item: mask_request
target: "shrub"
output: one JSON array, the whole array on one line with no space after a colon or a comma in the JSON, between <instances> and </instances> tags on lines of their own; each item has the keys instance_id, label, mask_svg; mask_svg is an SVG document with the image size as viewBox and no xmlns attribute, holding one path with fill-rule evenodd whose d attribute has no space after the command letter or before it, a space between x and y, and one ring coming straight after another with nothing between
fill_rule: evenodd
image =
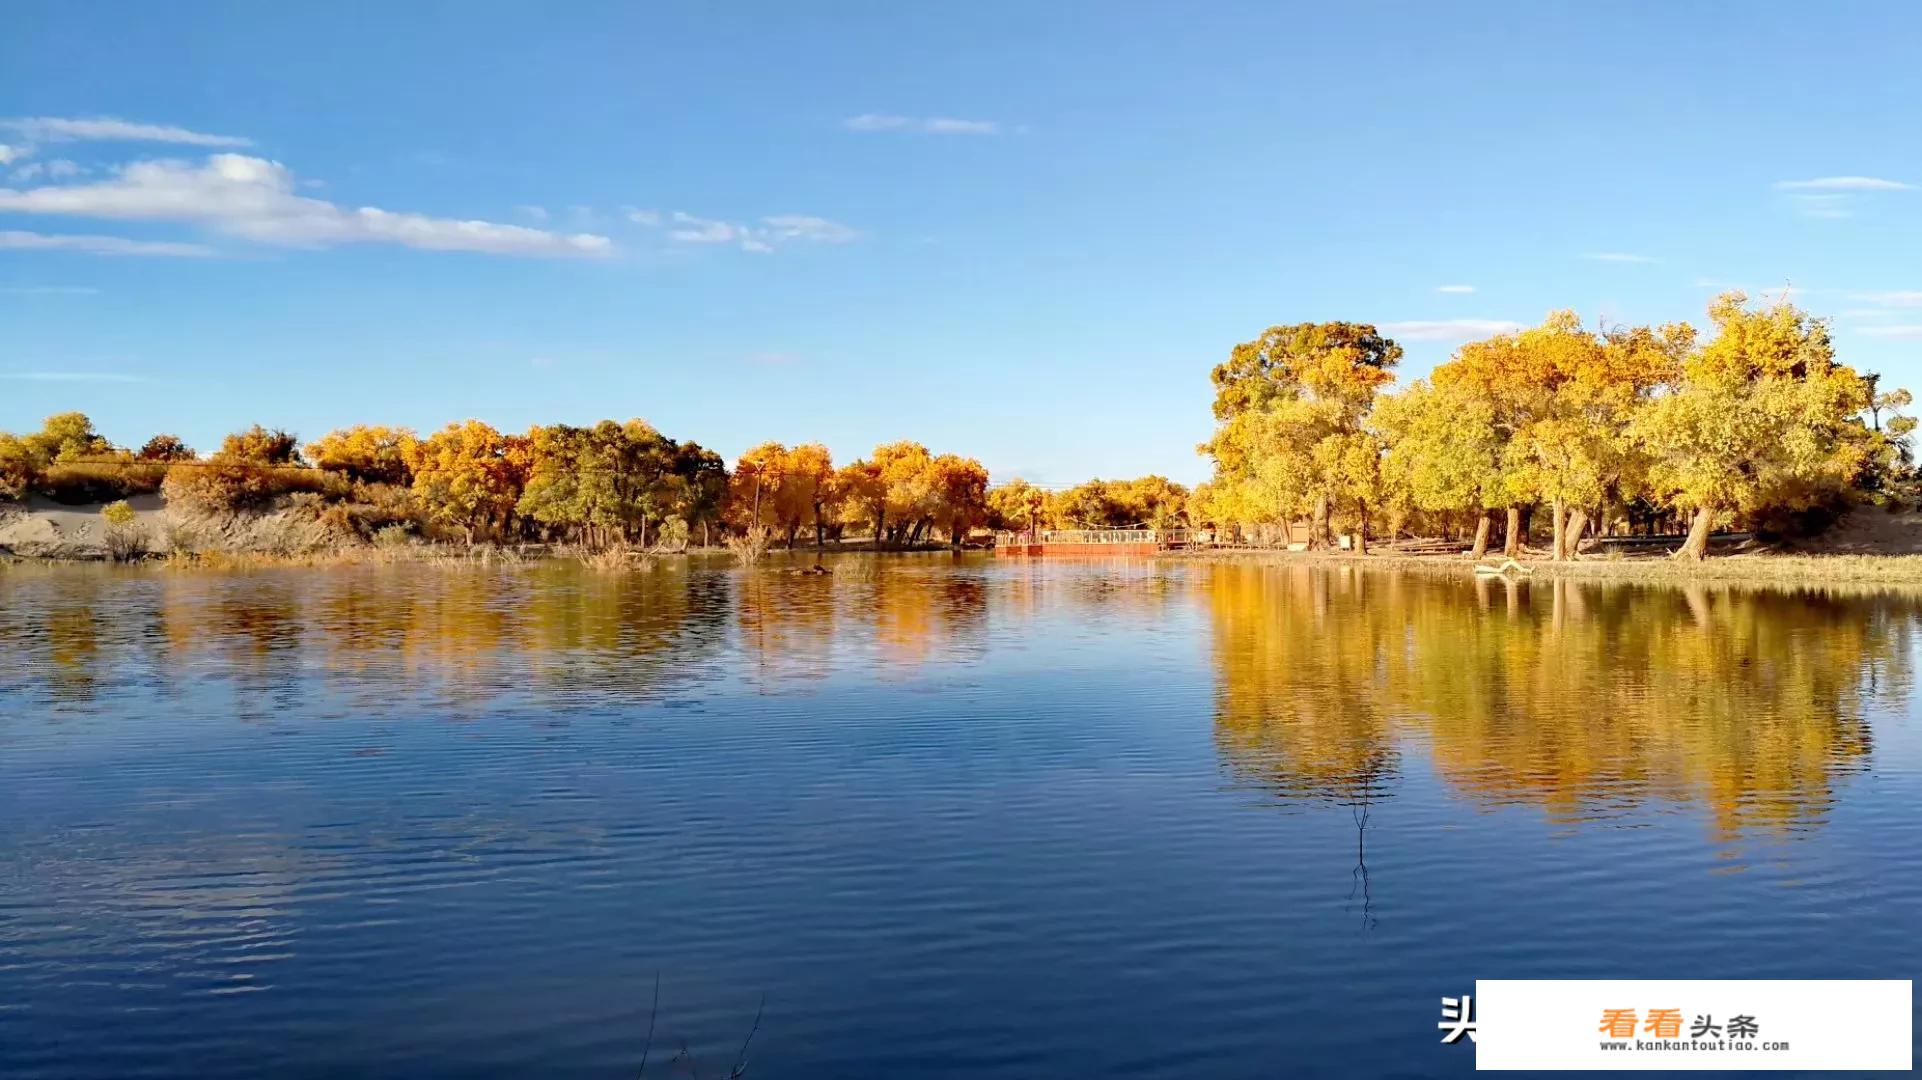
<instances>
[{"instance_id":1,"label":"shrub","mask_svg":"<svg viewBox=\"0 0 1922 1080\"><path fill-rule=\"evenodd\" d=\"M11 500L22 498L38 479L46 463L36 447L27 440L7 433L0 433L0 499Z\"/></svg>"},{"instance_id":2,"label":"shrub","mask_svg":"<svg viewBox=\"0 0 1922 1080\"><path fill-rule=\"evenodd\" d=\"M758 563L765 554L771 541L771 529L761 524L757 523L750 526L741 533L726 538L726 545L743 566L751 567Z\"/></svg>"},{"instance_id":3,"label":"shrub","mask_svg":"<svg viewBox=\"0 0 1922 1080\"><path fill-rule=\"evenodd\" d=\"M168 462L192 460L197 456L194 451L176 436L169 434L157 434L141 447L137 455L140 460L152 462Z\"/></svg>"},{"instance_id":4,"label":"shrub","mask_svg":"<svg viewBox=\"0 0 1922 1080\"><path fill-rule=\"evenodd\" d=\"M213 456L217 460L237 461L265 465L302 465L297 438L292 434L280 429L269 430L257 424L248 429L225 436L220 451Z\"/></svg>"},{"instance_id":5,"label":"shrub","mask_svg":"<svg viewBox=\"0 0 1922 1080\"><path fill-rule=\"evenodd\" d=\"M622 545L614 545L596 550L576 549L576 557L586 568L599 572L619 572L634 568L637 564L637 557L642 568L650 564L646 557Z\"/></svg>"},{"instance_id":6,"label":"shrub","mask_svg":"<svg viewBox=\"0 0 1922 1080\"><path fill-rule=\"evenodd\" d=\"M161 490L170 503L176 502L191 510L221 512L264 508L281 496L305 492L338 498L350 490L350 483L338 475L298 466L261 464L217 457L205 463L178 463L169 469Z\"/></svg>"},{"instance_id":7,"label":"shrub","mask_svg":"<svg viewBox=\"0 0 1922 1080\"><path fill-rule=\"evenodd\" d=\"M170 558L183 557L202 548L203 540L198 529L190 523L175 519L170 513L164 520L162 526L162 537Z\"/></svg>"},{"instance_id":8,"label":"shrub","mask_svg":"<svg viewBox=\"0 0 1922 1080\"><path fill-rule=\"evenodd\" d=\"M142 462L128 458L121 460L94 460L51 464L45 469L33 485L34 489L61 503L75 505L106 502L159 491L169 471L169 465L157 462Z\"/></svg>"},{"instance_id":9,"label":"shrub","mask_svg":"<svg viewBox=\"0 0 1922 1080\"><path fill-rule=\"evenodd\" d=\"M677 553L685 551L689 544L690 532L687 522L680 516L670 516L661 525L656 543L660 550Z\"/></svg>"},{"instance_id":10,"label":"shrub","mask_svg":"<svg viewBox=\"0 0 1922 1080\"><path fill-rule=\"evenodd\" d=\"M108 504L102 511L104 539L110 558L117 562L129 562L146 555L149 546L147 529L138 520L136 512L124 500Z\"/></svg>"}]
</instances>

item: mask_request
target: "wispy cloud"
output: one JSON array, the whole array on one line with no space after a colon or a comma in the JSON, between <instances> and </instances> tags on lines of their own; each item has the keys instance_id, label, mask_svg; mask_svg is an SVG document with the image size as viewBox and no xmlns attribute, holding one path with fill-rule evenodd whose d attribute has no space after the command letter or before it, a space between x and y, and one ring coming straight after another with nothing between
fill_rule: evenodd
<instances>
[{"instance_id":1,"label":"wispy cloud","mask_svg":"<svg viewBox=\"0 0 1922 1080\"><path fill-rule=\"evenodd\" d=\"M251 146L253 141L244 137L204 133L173 125L133 122L111 117L79 118L30 117L0 120L0 126L20 133L22 139L31 143L85 141L122 141L160 143L215 148L237 148Z\"/></svg>"},{"instance_id":2,"label":"wispy cloud","mask_svg":"<svg viewBox=\"0 0 1922 1080\"><path fill-rule=\"evenodd\" d=\"M215 254L214 249L203 244L165 241L145 241L113 236L73 234L46 234L15 230L0 230L0 250L61 251L110 256L146 256L203 257ZM5 195L5 189L0 189L0 195Z\"/></svg>"},{"instance_id":3,"label":"wispy cloud","mask_svg":"<svg viewBox=\"0 0 1922 1080\"><path fill-rule=\"evenodd\" d=\"M661 213L657 210L628 207L623 210L627 219L633 223L648 227L656 227L660 225L663 219Z\"/></svg>"},{"instance_id":4,"label":"wispy cloud","mask_svg":"<svg viewBox=\"0 0 1922 1080\"><path fill-rule=\"evenodd\" d=\"M530 220L541 222L549 221L550 213L546 208L538 205L523 205L516 208L519 213Z\"/></svg>"},{"instance_id":5,"label":"wispy cloud","mask_svg":"<svg viewBox=\"0 0 1922 1080\"><path fill-rule=\"evenodd\" d=\"M47 161L30 161L15 168L10 172L9 177L13 182L22 183L30 182L43 177L55 180L72 178L85 174L88 169L69 159L54 159Z\"/></svg>"},{"instance_id":6,"label":"wispy cloud","mask_svg":"<svg viewBox=\"0 0 1922 1080\"><path fill-rule=\"evenodd\" d=\"M1777 181L1773 186L1775 190L1786 193L1787 204L1799 216L1817 219L1839 219L1851 217L1859 199L1870 193L1914 190L1915 185L1893 179L1865 176L1832 176L1807 179Z\"/></svg>"},{"instance_id":7,"label":"wispy cloud","mask_svg":"<svg viewBox=\"0 0 1922 1080\"><path fill-rule=\"evenodd\" d=\"M1439 286L1434 290L1438 293L1447 294L1459 294L1463 295L1476 293L1476 286L1465 284L1450 284Z\"/></svg>"},{"instance_id":8,"label":"wispy cloud","mask_svg":"<svg viewBox=\"0 0 1922 1080\"><path fill-rule=\"evenodd\" d=\"M0 143L0 166L7 166L24 155L23 149L6 143Z\"/></svg>"},{"instance_id":9,"label":"wispy cloud","mask_svg":"<svg viewBox=\"0 0 1922 1080\"><path fill-rule=\"evenodd\" d=\"M1652 264L1660 261L1653 257L1639 254L1616 252L1597 252L1584 254L1582 257L1587 260L1622 264Z\"/></svg>"},{"instance_id":10,"label":"wispy cloud","mask_svg":"<svg viewBox=\"0 0 1922 1080\"><path fill-rule=\"evenodd\" d=\"M868 133L883 132L896 132L941 135L999 135L1002 130L1001 124L996 121L941 117L919 117L889 114L868 113L846 118L842 126L851 131Z\"/></svg>"},{"instance_id":11,"label":"wispy cloud","mask_svg":"<svg viewBox=\"0 0 1922 1080\"><path fill-rule=\"evenodd\" d=\"M101 290L91 286L46 286L8 286L0 287L0 295L37 296L72 295L97 295Z\"/></svg>"},{"instance_id":12,"label":"wispy cloud","mask_svg":"<svg viewBox=\"0 0 1922 1080\"><path fill-rule=\"evenodd\" d=\"M1888 291L1865 292L1854 294L1854 298L1869 303L1885 307L1905 308L1914 307L1922 307L1922 290L1896 290Z\"/></svg>"},{"instance_id":13,"label":"wispy cloud","mask_svg":"<svg viewBox=\"0 0 1922 1080\"><path fill-rule=\"evenodd\" d=\"M1862 176L1836 176L1799 180L1777 181L1774 186L1777 190L1792 191L1835 191L1848 192L1871 191L1913 190L1913 184L1882 178Z\"/></svg>"},{"instance_id":14,"label":"wispy cloud","mask_svg":"<svg viewBox=\"0 0 1922 1080\"><path fill-rule=\"evenodd\" d=\"M1912 324L1898 324L1894 325L1872 326L1859 328L1860 333L1867 336L1907 339L1922 338L1922 325Z\"/></svg>"},{"instance_id":15,"label":"wispy cloud","mask_svg":"<svg viewBox=\"0 0 1922 1080\"><path fill-rule=\"evenodd\" d=\"M767 216L752 224L705 218L678 211L668 218L668 239L678 243L705 245L730 245L752 253L771 253L779 246L790 243L818 243L839 244L853 241L862 234L847 225L816 216L791 214ZM656 224L660 219L656 214L650 222L631 212L630 219L642 224Z\"/></svg>"},{"instance_id":16,"label":"wispy cloud","mask_svg":"<svg viewBox=\"0 0 1922 1080\"><path fill-rule=\"evenodd\" d=\"M0 212L24 213L195 224L259 243L293 246L322 247L350 243L385 243L419 249L524 256L604 256L613 250L608 237L585 233L568 234L481 220L461 220L369 207L347 208L325 200L296 194L297 177L279 162L237 154L215 154L198 166L171 160L142 161L119 168L112 178L95 183L47 186L23 190L0 189Z\"/></svg>"},{"instance_id":17,"label":"wispy cloud","mask_svg":"<svg viewBox=\"0 0 1922 1080\"><path fill-rule=\"evenodd\" d=\"M53 382L129 383L149 382L145 377L118 373L92 372L61 372L31 371L27 372L0 372L0 379L22 381Z\"/></svg>"},{"instance_id":18,"label":"wispy cloud","mask_svg":"<svg viewBox=\"0 0 1922 1080\"><path fill-rule=\"evenodd\" d=\"M1518 331L1522 327L1517 321L1464 318L1439 320L1408 320L1382 324L1379 329L1389 337L1411 341L1460 341Z\"/></svg>"}]
</instances>

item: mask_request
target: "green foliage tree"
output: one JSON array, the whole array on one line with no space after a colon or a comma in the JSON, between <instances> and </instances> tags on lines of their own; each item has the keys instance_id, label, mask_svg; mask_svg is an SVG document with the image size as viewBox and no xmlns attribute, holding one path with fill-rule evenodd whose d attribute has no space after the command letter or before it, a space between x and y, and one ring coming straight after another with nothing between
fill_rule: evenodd
<instances>
[{"instance_id":1,"label":"green foliage tree","mask_svg":"<svg viewBox=\"0 0 1922 1080\"><path fill-rule=\"evenodd\" d=\"M140 461L168 463L194 460L197 456L194 450L177 436L163 433L155 435L143 445L136 455Z\"/></svg>"},{"instance_id":2,"label":"green foliage tree","mask_svg":"<svg viewBox=\"0 0 1922 1080\"><path fill-rule=\"evenodd\" d=\"M518 513L533 520L563 528L598 546L618 541L647 543L650 525L671 513L677 492L676 446L640 419L621 424L608 419L590 428L556 425L534 429L532 465L516 507Z\"/></svg>"},{"instance_id":3,"label":"green foliage tree","mask_svg":"<svg viewBox=\"0 0 1922 1080\"><path fill-rule=\"evenodd\" d=\"M1697 561L1705 555L1711 529L1718 515L1753 513L1766 508L1802 508L1841 494L1869 459L1875 442L1861 416L1872 404L1869 382L1836 359L1826 323L1783 301L1761 309L1749 309L1746 295L1735 291L1715 299L1708 311L1718 333L1684 362L1679 383L1658 395L1635 417L1631 434L1650 458L1650 483L1658 495L1692 512L1689 534L1677 557Z\"/></svg>"},{"instance_id":4,"label":"green foliage tree","mask_svg":"<svg viewBox=\"0 0 1922 1080\"><path fill-rule=\"evenodd\" d=\"M1305 513L1311 518L1310 546L1328 545L1331 513L1343 498L1356 507L1358 492L1375 490L1380 470L1372 464L1363 469L1367 476L1349 476L1338 470L1362 466L1357 448L1376 395L1390 382L1403 350L1369 325L1349 323L1303 324L1273 327L1257 338L1234 347L1227 362L1214 368L1216 434L1202 449L1215 459L1214 496L1219 506L1231 504L1266 521L1287 521ZM1223 498L1227 488L1235 488L1230 499Z\"/></svg>"}]
</instances>

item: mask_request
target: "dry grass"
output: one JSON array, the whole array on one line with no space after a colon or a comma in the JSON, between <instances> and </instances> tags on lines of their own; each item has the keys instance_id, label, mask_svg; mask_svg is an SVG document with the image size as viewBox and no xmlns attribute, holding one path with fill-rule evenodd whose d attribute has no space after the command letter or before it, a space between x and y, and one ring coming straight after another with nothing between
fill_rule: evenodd
<instances>
[{"instance_id":1,"label":"dry grass","mask_svg":"<svg viewBox=\"0 0 1922 1080\"><path fill-rule=\"evenodd\" d=\"M1784 585L1838 583L1922 584L1922 555L1827 555L1761 552L1712 556L1699 562L1679 562L1663 556L1594 555L1559 563L1544 559L1523 560L1534 576L1635 581L1752 581ZM1471 573L1472 561L1460 556L1364 555L1342 552L1237 551L1169 552L1160 557L1173 560L1267 562L1290 565L1326 565L1421 571L1454 576Z\"/></svg>"},{"instance_id":2,"label":"dry grass","mask_svg":"<svg viewBox=\"0 0 1922 1080\"><path fill-rule=\"evenodd\" d=\"M635 570L651 569L654 565L654 555L624 545L615 545L598 549L578 548L570 550L572 557L589 570L601 573L620 573Z\"/></svg>"},{"instance_id":3,"label":"dry grass","mask_svg":"<svg viewBox=\"0 0 1922 1080\"><path fill-rule=\"evenodd\" d=\"M67 505L81 505L105 502L159 491L168 472L167 464L147 462L73 462L48 466L33 487L55 501Z\"/></svg>"},{"instance_id":4,"label":"dry grass","mask_svg":"<svg viewBox=\"0 0 1922 1080\"><path fill-rule=\"evenodd\" d=\"M768 551L772 537L771 530L759 523L748 528L741 534L728 536L725 542L728 549L739 561L743 567L752 567L758 564Z\"/></svg>"},{"instance_id":5,"label":"dry grass","mask_svg":"<svg viewBox=\"0 0 1922 1080\"><path fill-rule=\"evenodd\" d=\"M514 549L483 545L470 547L418 544L402 547L356 544L346 544L330 548L293 551L172 550L162 562L167 568L221 570L308 567L319 568L382 565L491 568L496 566L519 569L530 561Z\"/></svg>"}]
</instances>

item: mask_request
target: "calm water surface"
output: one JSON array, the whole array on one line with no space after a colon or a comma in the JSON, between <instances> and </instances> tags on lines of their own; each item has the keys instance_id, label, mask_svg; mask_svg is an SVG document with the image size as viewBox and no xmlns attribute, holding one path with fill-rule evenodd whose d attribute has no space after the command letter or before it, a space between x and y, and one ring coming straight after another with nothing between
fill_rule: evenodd
<instances>
[{"instance_id":1,"label":"calm water surface","mask_svg":"<svg viewBox=\"0 0 1922 1080\"><path fill-rule=\"evenodd\" d=\"M1905 595L1521 584L1287 567L1004 562L936 556L850 564L833 578L674 565L620 577L571 568L302 570L229 573L0 568L0 1076L634 1076L646 1046L656 975L661 993L648 1076L680 1053L723 1075L753 1026L750 1077L1211 1077L1459 1075L1473 1070L1471 1047L1437 1045L1438 1000L1489 977L1914 977L1922 967L1922 746L1913 687L1921 603Z\"/></svg>"}]
</instances>

